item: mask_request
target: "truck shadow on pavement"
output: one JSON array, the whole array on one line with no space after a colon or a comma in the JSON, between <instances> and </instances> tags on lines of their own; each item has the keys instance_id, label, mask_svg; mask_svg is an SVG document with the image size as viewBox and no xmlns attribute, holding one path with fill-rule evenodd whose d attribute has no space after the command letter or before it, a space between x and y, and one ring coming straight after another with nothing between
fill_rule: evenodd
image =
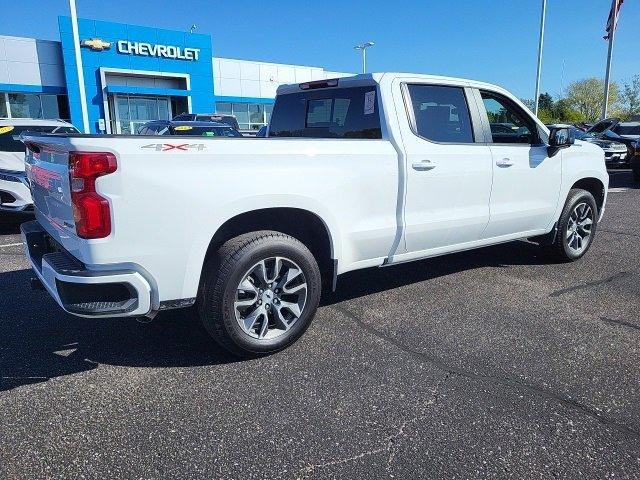
<instances>
[{"instance_id":1,"label":"truck shadow on pavement","mask_svg":"<svg viewBox=\"0 0 640 480\"><path fill-rule=\"evenodd\" d=\"M234 362L238 360L220 349L211 340L191 309L164 312L148 323L142 323L132 319L84 319L67 314L44 292L30 290L30 279L33 275L30 270L0 273L0 391L94 369L101 363L120 366L161 368L211 365Z\"/></svg>"},{"instance_id":2,"label":"truck shadow on pavement","mask_svg":"<svg viewBox=\"0 0 640 480\"><path fill-rule=\"evenodd\" d=\"M92 370L102 364L131 367L163 368L213 365L240 361L215 345L201 325L193 309L162 312L151 323L141 323L131 319L84 319L65 314L45 292L30 290L31 270L0 273L0 392L24 385L43 382L53 378ZM436 278L460 271L484 267L504 268L511 265L542 264L547 262L537 246L526 242L516 242L508 244L380 269L375 268L349 273L340 278L337 292L325 292L321 305L329 305L362 296Z\"/></svg>"}]
</instances>

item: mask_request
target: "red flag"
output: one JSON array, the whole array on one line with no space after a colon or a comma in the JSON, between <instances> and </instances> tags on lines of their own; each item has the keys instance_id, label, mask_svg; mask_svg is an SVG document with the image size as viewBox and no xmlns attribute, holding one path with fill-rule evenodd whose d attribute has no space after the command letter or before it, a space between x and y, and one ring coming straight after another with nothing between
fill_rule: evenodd
<instances>
[{"instance_id":1,"label":"red flag","mask_svg":"<svg viewBox=\"0 0 640 480\"><path fill-rule=\"evenodd\" d=\"M612 5L607 22L606 27L606 34L603 38L606 40L608 40L610 36L615 30L617 26L618 16L619 11L624 0L613 0Z\"/></svg>"}]
</instances>

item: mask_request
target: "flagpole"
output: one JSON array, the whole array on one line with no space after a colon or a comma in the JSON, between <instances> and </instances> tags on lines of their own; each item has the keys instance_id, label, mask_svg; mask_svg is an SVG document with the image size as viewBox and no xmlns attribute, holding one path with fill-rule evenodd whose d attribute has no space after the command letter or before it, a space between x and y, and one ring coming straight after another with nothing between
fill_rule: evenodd
<instances>
[{"instance_id":1,"label":"flagpole","mask_svg":"<svg viewBox=\"0 0 640 480\"><path fill-rule=\"evenodd\" d=\"M538 113L539 101L542 59L543 50L544 30L546 11L546 0L542 0L542 8L540 26L539 46L538 50L537 73L535 91L535 110L534 112L537 117Z\"/></svg>"},{"instance_id":2,"label":"flagpole","mask_svg":"<svg viewBox=\"0 0 640 480\"><path fill-rule=\"evenodd\" d=\"M601 119L607 118L607 114L609 101L609 95L610 75L615 34L617 25L617 15L616 0L612 0L612 4L613 20L611 30L609 33L608 44L608 49L606 70L604 92L604 98L602 110Z\"/></svg>"},{"instance_id":3,"label":"flagpole","mask_svg":"<svg viewBox=\"0 0 640 480\"><path fill-rule=\"evenodd\" d=\"M90 133L89 127L88 112L86 98L82 61L80 47L78 27L76 7L75 0L69 0L70 14L71 18L73 39L75 59L76 61L77 77L79 85L80 103L82 118L82 125L83 133Z\"/></svg>"}]
</instances>

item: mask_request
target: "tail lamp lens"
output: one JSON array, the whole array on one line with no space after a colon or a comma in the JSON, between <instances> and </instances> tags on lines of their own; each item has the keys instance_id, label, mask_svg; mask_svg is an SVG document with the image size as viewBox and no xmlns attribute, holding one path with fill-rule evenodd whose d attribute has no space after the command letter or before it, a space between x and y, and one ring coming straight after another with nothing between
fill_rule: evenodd
<instances>
[{"instance_id":1,"label":"tail lamp lens","mask_svg":"<svg viewBox=\"0 0 640 480\"><path fill-rule=\"evenodd\" d=\"M111 232L111 217L109 201L96 192L95 183L97 178L115 172L117 168L117 161L113 154L106 152L72 152L69 159L70 171L71 199L73 208L73 212L77 235L82 238L89 239L106 238Z\"/></svg>"}]
</instances>

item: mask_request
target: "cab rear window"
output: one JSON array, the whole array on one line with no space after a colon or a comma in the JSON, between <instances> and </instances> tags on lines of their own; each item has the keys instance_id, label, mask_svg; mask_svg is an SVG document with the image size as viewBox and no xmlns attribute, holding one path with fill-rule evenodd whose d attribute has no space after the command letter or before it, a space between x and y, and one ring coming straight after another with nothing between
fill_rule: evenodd
<instances>
[{"instance_id":1,"label":"cab rear window","mask_svg":"<svg viewBox=\"0 0 640 480\"><path fill-rule=\"evenodd\" d=\"M328 88L278 96L275 103L269 129L269 137L343 138L354 139L378 139L382 138L381 131L377 94L375 86L348 88Z\"/></svg>"},{"instance_id":2,"label":"cab rear window","mask_svg":"<svg viewBox=\"0 0 640 480\"><path fill-rule=\"evenodd\" d=\"M52 125L54 126L43 126L0 126L0 152L21 152L25 151L25 146L19 139L21 133L25 132L44 133L56 133L69 134L78 133L78 130L72 127Z\"/></svg>"}]
</instances>

